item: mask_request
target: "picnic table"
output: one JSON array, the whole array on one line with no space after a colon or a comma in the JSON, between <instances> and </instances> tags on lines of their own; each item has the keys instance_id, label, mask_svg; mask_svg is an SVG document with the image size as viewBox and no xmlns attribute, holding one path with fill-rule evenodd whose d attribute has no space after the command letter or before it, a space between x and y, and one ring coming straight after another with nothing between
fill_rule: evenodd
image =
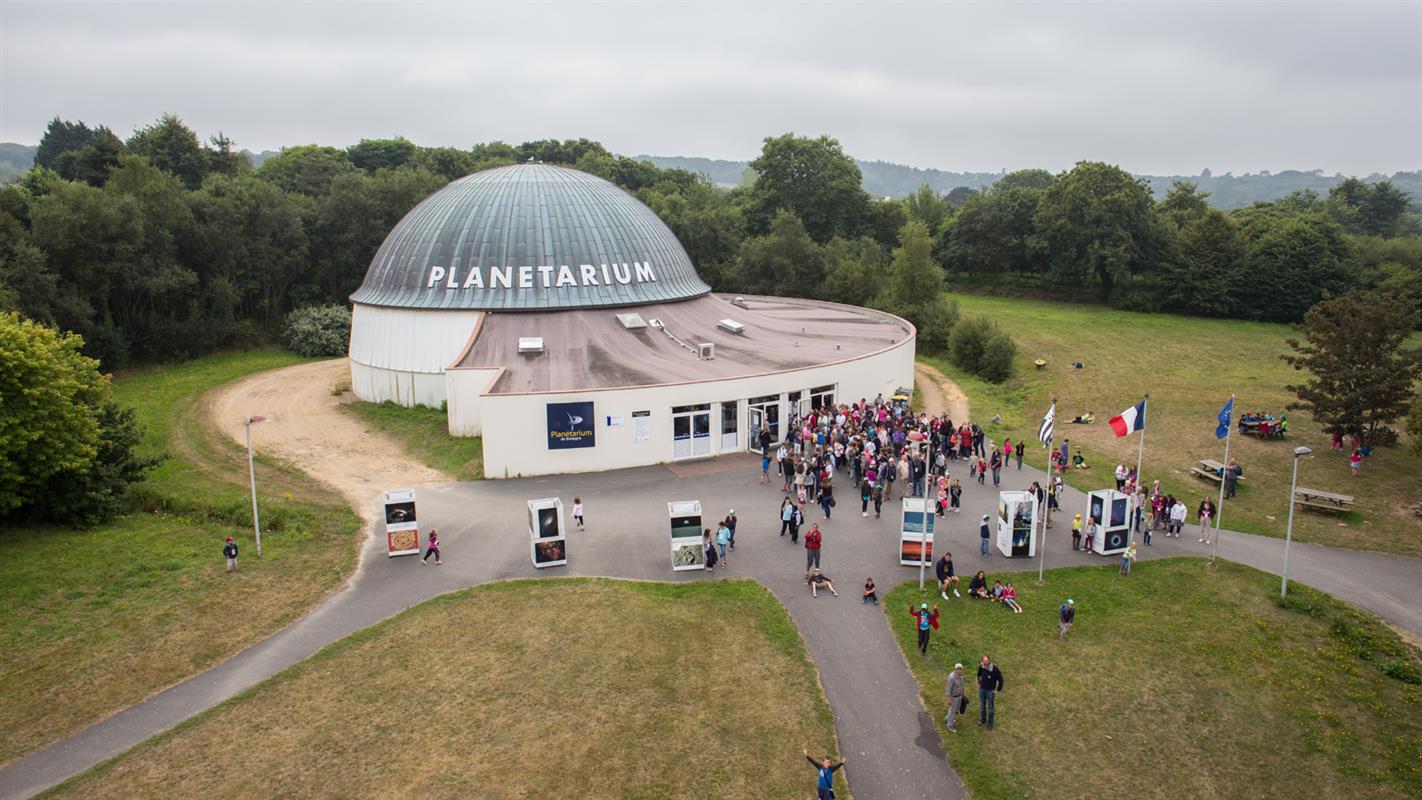
<instances>
[{"instance_id":1,"label":"picnic table","mask_svg":"<svg viewBox=\"0 0 1422 800\"><path fill-rule=\"evenodd\" d=\"M1355 501L1353 496L1302 487L1297 487L1295 491L1295 501L1300 505L1330 511L1345 511L1350 509Z\"/></svg>"},{"instance_id":2,"label":"picnic table","mask_svg":"<svg viewBox=\"0 0 1422 800\"><path fill-rule=\"evenodd\" d=\"M1222 482L1225 469L1225 465L1218 461L1213 459L1203 459L1199 461L1200 466L1191 468L1191 473L1216 482ZM1242 475L1236 479L1245 480Z\"/></svg>"},{"instance_id":3,"label":"picnic table","mask_svg":"<svg viewBox=\"0 0 1422 800\"><path fill-rule=\"evenodd\" d=\"M1262 438L1283 438L1284 432L1281 426L1282 420L1242 419L1238 423L1241 434L1258 436Z\"/></svg>"}]
</instances>

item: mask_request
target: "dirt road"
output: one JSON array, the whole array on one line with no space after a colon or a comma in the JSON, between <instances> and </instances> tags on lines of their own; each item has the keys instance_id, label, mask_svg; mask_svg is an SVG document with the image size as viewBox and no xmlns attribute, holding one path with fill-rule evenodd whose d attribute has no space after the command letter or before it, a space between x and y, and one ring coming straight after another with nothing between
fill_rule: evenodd
<instances>
[{"instance_id":1,"label":"dirt road","mask_svg":"<svg viewBox=\"0 0 1422 800\"><path fill-rule=\"evenodd\" d=\"M349 360L342 358L261 372L217 390L207 398L207 409L215 426L245 446L244 416L251 414L264 414L268 420L252 427L254 449L295 463L302 471L339 491L368 523L375 512L372 500L384 489L454 480L450 476L421 464L405 452L403 445L341 410L341 399L331 393L332 387L350 382Z\"/></svg>"},{"instance_id":2,"label":"dirt road","mask_svg":"<svg viewBox=\"0 0 1422 800\"><path fill-rule=\"evenodd\" d=\"M968 399L959 386L936 368L921 362L915 362L916 385L921 393L917 403L933 417L945 413L957 424L970 420Z\"/></svg>"}]
</instances>

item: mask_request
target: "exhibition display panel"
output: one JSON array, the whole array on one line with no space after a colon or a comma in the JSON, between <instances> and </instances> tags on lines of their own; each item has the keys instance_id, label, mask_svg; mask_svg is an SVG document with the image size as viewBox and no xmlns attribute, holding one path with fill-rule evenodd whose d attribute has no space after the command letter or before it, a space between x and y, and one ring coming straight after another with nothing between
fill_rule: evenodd
<instances>
[{"instance_id":1,"label":"exhibition display panel","mask_svg":"<svg viewBox=\"0 0 1422 800\"><path fill-rule=\"evenodd\" d=\"M667 503L670 525L672 566L675 571L685 571L705 568L707 558L703 541L702 510L698 500L676 501Z\"/></svg>"},{"instance_id":2,"label":"exhibition display panel","mask_svg":"<svg viewBox=\"0 0 1422 800\"><path fill-rule=\"evenodd\" d=\"M406 555L419 555L420 545L415 503L415 491L409 490L385 491L383 499L385 526L387 537L387 555L391 557Z\"/></svg>"},{"instance_id":3,"label":"exhibition display panel","mask_svg":"<svg viewBox=\"0 0 1422 800\"><path fill-rule=\"evenodd\" d=\"M906 566L919 566L923 563L931 563L933 558L933 540L935 521L931 503L924 499L911 497L902 499L899 553L899 564Z\"/></svg>"},{"instance_id":4,"label":"exhibition display panel","mask_svg":"<svg viewBox=\"0 0 1422 800\"><path fill-rule=\"evenodd\" d=\"M534 567L541 568L566 565L567 559L563 504L559 498L544 498L527 501L531 551L531 557Z\"/></svg>"},{"instance_id":5,"label":"exhibition display panel","mask_svg":"<svg viewBox=\"0 0 1422 800\"><path fill-rule=\"evenodd\" d=\"M1000 491L996 543L1000 552L1007 557L1035 557L1039 535L1035 523L1038 510L1038 499L1034 493L1023 491Z\"/></svg>"},{"instance_id":6,"label":"exhibition display panel","mask_svg":"<svg viewBox=\"0 0 1422 800\"><path fill-rule=\"evenodd\" d=\"M1088 492L1088 516L1096 525L1096 533L1090 551L1100 555L1111 555L1123 552L1128 548L1130 540L1130 496L1110 488Z\"/></svg>"}]
</instances>

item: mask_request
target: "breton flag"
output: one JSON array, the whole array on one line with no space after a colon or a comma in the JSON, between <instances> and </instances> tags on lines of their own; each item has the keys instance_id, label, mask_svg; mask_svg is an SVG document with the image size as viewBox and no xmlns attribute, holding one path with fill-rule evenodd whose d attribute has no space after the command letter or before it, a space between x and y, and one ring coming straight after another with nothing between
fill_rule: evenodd
<instances>
[{"instance_id":1,"label":"breton flag","mask_svg":"<svg viewBox=\"0 0 1422 800\"><path fill-rule=\"evenodd\" d=\"M1131 432L1143 430L1145 423L1145 400L1124 411L1119 415L1110 419L1108 423L1115 433L1117 438L1126 436Z\"/></svg>"},{"instance_id":2,"label":"breton flag","mask_svg":"<svg viewBox=\"0 0 1422 800\"><path fill-rule=\"evenodd\" d=\"M1054 428L1055 403L1053 403L1044 417L1039 430L1039 439L1045 447L1052 441Z\"/></svg>"},{"instance_id":3,"label":"breton flag","mask_svg":"<svg viewBox=\"0 0 1422 800\"><path fill-rule=\"evenodd\" d=\"M1219 413L1217 418L1219 423L1216 429L1216 435L1217 439L1224 438L1229 434L1232 417L1232 408L1234 400L1232 396Z\"/></svg>"}]
</instances>

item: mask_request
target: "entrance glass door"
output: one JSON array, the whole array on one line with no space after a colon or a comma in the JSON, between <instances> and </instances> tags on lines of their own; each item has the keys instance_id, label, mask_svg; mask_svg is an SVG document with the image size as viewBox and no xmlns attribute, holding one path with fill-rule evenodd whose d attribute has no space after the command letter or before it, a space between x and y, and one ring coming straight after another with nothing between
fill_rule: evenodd
<instances>
[{"instance_id":1,"label":"entrance glass door","mask_svg":"<svg viewBox=\"0 0 1422 800\"><path fill-rule=\"evenodd\" d=\"M721 436L720 453L733 452L738 449L738 431L739 401L721 402Z\"/></svg>"},{"instance_id":2,"label":"entrance glass door","mask_svg":"<svg viewBox=\"0 0 1422 800\"><path fill-rule=\"evenodd\" d=\"M750 407L748 410L749 434L749 440L748 444L751 449L759 449L760 433L764 428L765 422L763 409L758 407Z\"/></svg>"},{"instance_id":3,"label":"entrance glass door","mask_svg":"<svg viewBox=\"0 0 1422 800\"><path fill-rule=\"evenodd\" d=\"M773 443L782 441L780 418L780 394L759 397L751 398L746 402L751 413L751 444L754 448L759 446L760 429L770 430Z\"/></svg>"},{"instance_id":4,"label":"entrance glass door","mask_svg":"<svg viewBox=\"0 0 1422 800\"><path fill-rule=\"evenodd\" d=\"M675 407L672 409L673 433L673 459L680 459L707 456L711 455L710 404L698 404L700 405Z\"/></svg>"}]
</instances>

